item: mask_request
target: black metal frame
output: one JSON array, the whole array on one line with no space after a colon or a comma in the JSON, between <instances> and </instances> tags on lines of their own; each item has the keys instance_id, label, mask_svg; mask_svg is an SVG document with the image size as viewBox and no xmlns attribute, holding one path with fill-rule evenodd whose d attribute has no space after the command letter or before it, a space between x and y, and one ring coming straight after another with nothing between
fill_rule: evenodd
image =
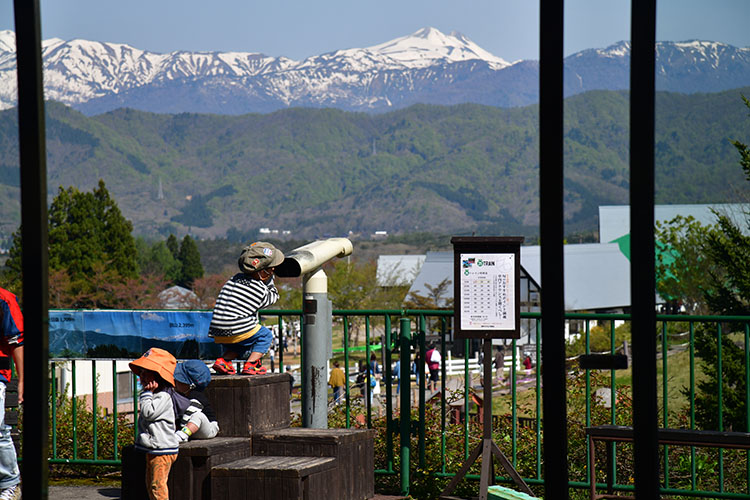
<instances>
[{"instance_id":1,"label":"black metal frame","mask_svg":"<svg viewBox=\"0 0 750 500\"><path fill-rule=\"evenodd\" d=\"M24 291L24 312L30 341L25 346L26 429L31 429L29 439L25 440L23 476L25 499L47 498L47 347L48 343L46 162L39 0L13 0L17 46L19 133L20 148ZM630 186L631 190L631 226L634 405L636 495L640 498L658 498L658 462L655 343L651 337L655 323L653 221L654 187L654 76L656 0L631 0L632 9ZM544 413L563 417L544 420L544 470L546 491L555 492L556 498L568 498L567 433L564 351L563 198L563 0L540 0L540 223L542 278L544 285L542 319L546 336L543 346Z\"/></svg>"},{"instance_id":2,"label":"black metal frame","mask_svg":"<svg viewBox=\"0 0 750 500\"><path fill-rule=\"evenodd\" d=\"M48 350L48 243L45 125L43 92L41 36L39 0L14 0L18 87L19 142L21 173L21 190L24 329L26 334L24 350L24 430L22 480L24 499L47 499L48 471Z\"/></svg>"}]
</instances>

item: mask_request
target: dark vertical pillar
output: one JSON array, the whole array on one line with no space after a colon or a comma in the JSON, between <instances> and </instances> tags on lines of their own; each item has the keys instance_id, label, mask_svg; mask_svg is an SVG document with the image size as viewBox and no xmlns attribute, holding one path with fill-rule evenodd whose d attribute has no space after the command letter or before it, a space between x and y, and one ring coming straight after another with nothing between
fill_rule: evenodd
<instances>
[{"instance_id":1,"label":"dark vertical pillar","mask_svg":"<svg viewBox=\"0 0 750 500\"><path fill-rule=\"evenodd\" d=\"M47 498L48 470L47 457L48 435L48 344L47 205L45 131L41 50L40 10L38 0L14 0L17 56L19 133L21 180L23 291L23 305L25 338L24 353L25 382L24 397L24 431L22 477L23 496L26 500Z\"/></svg>"},{"instance_id":2,"label":"dark vertical pillar","mask_svg":"<svg viewBox=\"0 0 750 500\"><path fill-rule=\"evenodd\" d=\"M564 0L540 0L540 218L542 297L542 340L544 441L544 474L546 494L561 499L568 499L566 384L564 327L563 220L563 26Z\"/></svg>"},{"instance_id":3,"label":"dark vertical pillar","mask_svg":"<svg viewBox=\"0 0 750 500\"><path fill-rule=\"evenodd\" d=\"M656 0L632 0L631 25L632 30L630 124L630 220L631 242L631 288L633 351L635 489L637 498L659 498L659 472L657 429L656 345L655 332L656 320L654 254L654 111Z\"/></svg>"}]
</instances>

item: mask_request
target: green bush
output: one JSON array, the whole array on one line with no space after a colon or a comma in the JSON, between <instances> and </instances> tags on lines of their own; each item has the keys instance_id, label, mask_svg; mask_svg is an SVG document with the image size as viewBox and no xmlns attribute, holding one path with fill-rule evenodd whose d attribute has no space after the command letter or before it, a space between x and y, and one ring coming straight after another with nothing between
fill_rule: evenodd
<instances>
[{"instance_id":1,"label":"green bush","mask_svg":"<svg viewBox=\"0 0 750 500\"><path fill-rule=\"evenodd\" d=\"M590 327L589 339L590 352L609 352L611 349L611 325L608 320L599 324ZM582 331L578 337L571 341L566 346L566 355L570 357L580 355L585 353L585 345L586 340L585 331ZM631 326L630 322L627 322L615 328L615 348L618 349L622 346L624 341L631 342Z\"/></svg>"},{"instance_id":2,"label":"green bush","mask_svg":"<svg viewBox=\"0 0 750 500\"><path fill-rule=\"evenodd\" d=\"M49 409L49 446L48 459L86 460L119 460L122 456L122 449L134 442L132 415L117 414L117 446L115 450L115 419L112 414L108 414L99 406L95 412L88 409L84 398L76 397L75 402L63 392L54 398L50 396ZM49 470L49 479L58 479L76 477L98 478L120 470L120 466L114 465L71 464L51 464ZM23 438L22 413L19 422L19 429ZM96 441L94 437L94 425L96 415ZM96 456L93 452L96 443ZM73 427L74 413L76 423Z\"/></svg>"}]
</instances>

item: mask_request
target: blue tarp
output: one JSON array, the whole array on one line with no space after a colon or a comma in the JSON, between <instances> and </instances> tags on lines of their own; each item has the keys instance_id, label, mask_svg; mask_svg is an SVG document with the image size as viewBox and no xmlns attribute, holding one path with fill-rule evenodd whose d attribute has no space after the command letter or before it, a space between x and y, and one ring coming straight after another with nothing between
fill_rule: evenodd
<instances>
[{"instance_id":1,"label":"blue tarp","mask_svg":"<svg viewBox=\"0 0 750 500\"><path fill-rule=\"evenodd\" d=\"M212 314L210 311L84 310L49 310L49 352L51 357L129 357L138 356L152 347L164 348L179 358L210 358L218 356L221 350L207 334Z\"/></svg>"}]
</instances>

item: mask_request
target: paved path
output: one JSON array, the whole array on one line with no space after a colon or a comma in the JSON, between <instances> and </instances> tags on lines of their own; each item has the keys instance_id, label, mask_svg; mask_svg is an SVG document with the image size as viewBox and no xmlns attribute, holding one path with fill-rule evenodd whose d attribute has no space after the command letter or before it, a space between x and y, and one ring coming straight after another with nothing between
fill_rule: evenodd
<instances>
[{"instance_id":1,"label":"paved path","mask_svg":"<svg viewBox=\"0 0 750 500\"><path fill-rule=\"evenodd\" d=\"M119 500L121 495L119 487L105 486L48 486L48 498L52 500Z\"/></svg>"},{"instance_id":2,"label":"paved path","mask_svg":"<svg viewBox=\"0 0 750 500\"><path fill-rule=\"evenodd\" d=\"M120 488L101 486L50 486L48 489L48 498L52 500L120 500ZM375 494L377 495L370 500L400 500L404 497L396 496L388 496Z\"/></svg>"}]
</instances>

